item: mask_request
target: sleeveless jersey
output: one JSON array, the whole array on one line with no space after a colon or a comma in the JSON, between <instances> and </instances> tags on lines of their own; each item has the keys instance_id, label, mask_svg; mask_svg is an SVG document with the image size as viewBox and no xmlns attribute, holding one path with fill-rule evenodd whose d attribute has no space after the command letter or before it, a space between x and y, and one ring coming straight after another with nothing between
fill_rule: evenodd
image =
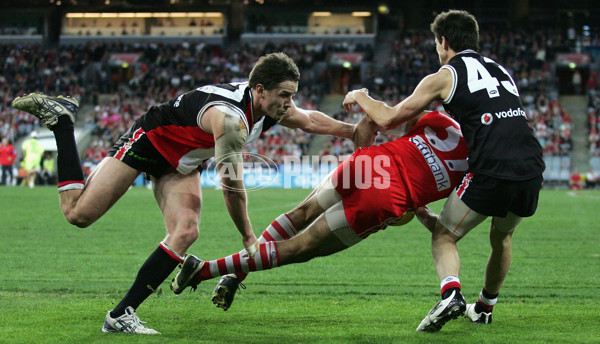
<instances>
[{"instance_id":1,"label":"sleeveless jersey","mask_svg":"<svg viewBox=\"0 0 600 344\"><path fill-rule=\"evenodd\" d=\"M516 84L504 67L472 50L466 50L459 53L440 69L448 69L452 73L453 84L450 94L443 102L445 110L458 121L469 149L469 170L478 173L505 180L526 180L542 174L545 167L542 156L542 149L529 124L521 102Z\"/></svg>"},{"instance_id":2,"label":"sleeveless jersey","mask_svg":"<svg viewBox=\"0 0 600 344\"><path fill-rule=\"evenodd\" d=\"M277 123L273 118L265 116L255 123L253 121L252 96L248 82L202 86L187 92L165 103L152 107L143 115L139 117L136 121L145 132L152 144L169 163L179 172L183 174L188 174L202 164L203 161L214 156L214 150L215 144L213 135L204 130L201 125L201 118L208 108L215 106L221 111L227 114L239 117L244 122L248 135L246 143L254 141L265 131Z\"/></svg>"},{"instance_id":3,"label":"sleeveless jersey","mask_svg":"<svg viewBox=\"0 0 600 344\"><path fill-rule=\"evenodd\" d=\"M380 147L388 151L409 191L410 197L414 208L448 197L450 193L460 182L468 166L467 160L468 154L467 146L457 122L444 114L434 111L425 115L403 136L391 142L381 144Z\"/></svg>"}]
</instances>

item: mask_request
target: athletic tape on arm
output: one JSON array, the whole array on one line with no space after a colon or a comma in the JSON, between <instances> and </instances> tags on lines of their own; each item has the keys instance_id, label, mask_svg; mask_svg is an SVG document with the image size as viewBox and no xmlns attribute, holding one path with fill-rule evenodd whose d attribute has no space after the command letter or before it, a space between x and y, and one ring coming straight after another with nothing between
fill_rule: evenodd
<instances>
[{"instance_id":1,"label":"athletic tape on arm","mask_svg":"<svg viewBox=\"0 0 600 344\"><path fill-rule=\"evenodd\" d=\"M248 134L244 122L238 117L226 114L224 120L224 134L215 141L215 161L218 163L230 163L235 164L240 163L243 161L241 152L243 147L246 142Z\"/></svg>"}]
</instances>

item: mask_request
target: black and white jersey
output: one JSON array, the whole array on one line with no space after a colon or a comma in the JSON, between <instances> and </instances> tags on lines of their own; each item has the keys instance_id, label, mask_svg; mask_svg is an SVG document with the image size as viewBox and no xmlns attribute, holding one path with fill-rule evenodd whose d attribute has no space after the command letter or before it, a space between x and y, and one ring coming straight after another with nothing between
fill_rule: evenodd
<instances>
[{"instance_id":1,"label":"black and white jersey","mask_svg":"<svg viewBox=\"0 0 600 344\"><path fill-rule=\"evenodd\" d=\"M512 180L526 180L542 174L545 167L542 155L542 149L529 124L519 96L517 86L505 68L492 60L472 50L466 50L459 53L441 68L452 72L453 84L451 91L443 102L445 110L458 121L469 149L469 170L501 179Z\"/></svg>"},{"instance_id":2,"label":"black and white jersey","mask_svg":"<svg viewBox=\"0 0 600 344\"><path fill-rule=\"evenodd\" d=\"M214 150L215 144L213 135L202 128L201 119L208 108L215 107L220 111L240 118L245 125L248 134L247 143L257 139L263 133L278 122L270 117L263 117L255 123L253 122L252 94L247 82L203 86L187 92L165 103L152 107L143 115L136 120L154 146L169 163L179 172L183 174L188 174L202 164L204 160L214 156Z\"/></svg>"}]
</instances>

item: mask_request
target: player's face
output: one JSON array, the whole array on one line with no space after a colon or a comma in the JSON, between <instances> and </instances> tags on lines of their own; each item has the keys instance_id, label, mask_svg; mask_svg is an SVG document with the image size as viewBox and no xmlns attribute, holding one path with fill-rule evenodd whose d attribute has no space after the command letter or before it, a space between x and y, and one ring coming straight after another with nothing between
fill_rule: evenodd
<instances>
[{"instance_id":1,"label":"player's face","mask_svg":"<svg viewBox=\"0 0 600 344\"><path fill-rule=\"evenodd\" d=\"M293 81L283 81L275 88L271 90L264 90L264 99L262 109L267 113L265 114L279 121L283 117L286 112L292 105L292 98L298 89L298 83Z\"/></svg>"}]
</instances>

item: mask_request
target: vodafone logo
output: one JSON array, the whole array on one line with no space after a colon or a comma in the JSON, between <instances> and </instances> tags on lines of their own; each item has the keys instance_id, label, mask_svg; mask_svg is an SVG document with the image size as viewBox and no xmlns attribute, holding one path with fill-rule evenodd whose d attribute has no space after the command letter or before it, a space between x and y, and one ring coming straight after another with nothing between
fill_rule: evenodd
<instances>
[{"instance_id":1,"label":"vodafone logo","mask_svg":"<svg viewBox=\"0 0 600 344\"><path fill-rule=\"evenodd\" d=\"M492 114L488 113L484 113L481 117L481 120L482 124L486 125L490 125L492 123L493 119L493 118Z\"/></svg>"}]
</instances>

